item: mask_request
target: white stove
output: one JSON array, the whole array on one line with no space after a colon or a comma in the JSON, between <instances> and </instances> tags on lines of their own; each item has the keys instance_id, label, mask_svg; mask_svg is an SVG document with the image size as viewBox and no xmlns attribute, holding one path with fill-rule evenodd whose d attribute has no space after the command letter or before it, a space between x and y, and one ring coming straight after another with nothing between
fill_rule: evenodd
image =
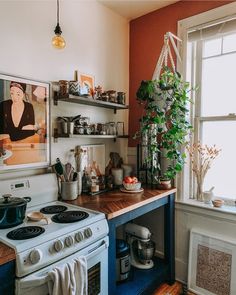
<instances>
[{"instance_id":1,"label":"white stove","mask_svg":"<svg viewBox=\"0 0 236 295\"><path fill-rule=\"evenodd\" d=\"M4 194L9 193L16 197L31 197L31 202L27 203L26 215L32 212L39 212L42 208L50 206L65 206L66 210L60 214L68 213L68 211L72 211L73 215L78 215L82 214L84 219L74 222L64 223L58 223L54 221L55 213L43 215L49 220L48 225L45 219L38 221L30 221L26 218L22 224L12 228L0 229L0 240L14 249L16 253L16 277L20 278L33 273L48 266L64 260L68 256L68 261L74 254L80 251L85 252L85 249L93 249L91 245L97 245L106 243L106 249L108 246L108 227L107 222L103 213L98 212L62 202L57 201L58 190L56 178L54 174L47 174L43 175L33 176L22 179L1 181L0 196ZM26 231L25 227L34 226L39 227L43 232L39 235L35 237L22 240L14 240L7 237L8 233L21 228ZM88 250L87 254L92 251Z\"/></svg>"}]
</instances>

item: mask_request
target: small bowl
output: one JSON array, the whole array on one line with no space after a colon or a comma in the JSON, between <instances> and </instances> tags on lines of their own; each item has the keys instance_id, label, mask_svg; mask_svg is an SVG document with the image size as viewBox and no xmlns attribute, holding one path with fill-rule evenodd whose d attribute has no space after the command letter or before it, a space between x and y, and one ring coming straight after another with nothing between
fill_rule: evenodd
<instances>
[{"instance_id":1,"label":"small bowl","mask_svg":"<svg viewBox=\"0 0 236 295\"><path fill-rule=\"evenodd\" d=\"M216 207L221 207L224 203L224 201L220 199L214 199L216 200L212 200L213 206Z\"/></svg>"},{"instance_id":2,"label":"small bowl","mask_svg":"<svg viewBox=\"0 0 236 295\"><path fill-rule=\"evenodd\" d=\"M136 191L141 189L141 182L133 183L127 183L123 182L123 185L126 190L132 191Z\"/></svg>"}]
</instances>

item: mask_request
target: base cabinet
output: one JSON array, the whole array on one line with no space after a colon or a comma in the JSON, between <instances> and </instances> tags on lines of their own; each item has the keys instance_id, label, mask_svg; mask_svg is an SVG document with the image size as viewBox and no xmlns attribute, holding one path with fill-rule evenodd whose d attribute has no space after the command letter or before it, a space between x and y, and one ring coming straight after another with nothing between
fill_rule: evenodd
<instances>
[{"instance_id":1,"label":"base cabinet","mask_svg":"<svg viewBox=\"0 0 236 295\"><path fill-rule=\"evenodd\" d=\"M15 261L11 261L7 263L0 266L0 295L14 295L15 293Z\"/></svg>"}]
</instances>

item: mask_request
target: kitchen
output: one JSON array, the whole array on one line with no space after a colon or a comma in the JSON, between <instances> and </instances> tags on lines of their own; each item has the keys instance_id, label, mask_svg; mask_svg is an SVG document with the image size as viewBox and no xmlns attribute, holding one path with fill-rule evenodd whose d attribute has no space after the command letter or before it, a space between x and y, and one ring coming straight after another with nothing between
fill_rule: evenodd
<instances>
[{"instance_id":1,"label":"kitchen","mask_svg":"<svg viewBox=\"0 0 236 295\"><path fill-rule=\"evenodd\" d=\"M184 3L177 3L156 12L160 21L156 20L156 31L147 33L145 23L154 29L153 22L154 13L131 22L103 5L95 1L62 1L60 8L60 23L66 42L66 48L61 51L55 50L51 45L56 19L56 1L1 1L0 5L1 33L1 73L19 77L25 77L33 80L50 82L62 80L73 80L74 70L94 76L96 86L101 84L104 89L114 89L125 92L129 110L118 110L115 116L116 121L124 122L125 130L124 134L129 134L131 139L121 138L114 141L108 138L103 140L106 146L105 164L108 164L110 151L119 153L125 163L136 164L136 151L135 144L131 138L137 129L138 116L132 114L139 114L140 110L134 97L141 79L147 78L152 75L158 56L159 49L163 43L163 35L168 31L176 32L177 21L186 17L224 5L225 1L220 2L210 1L206 3L192 3L191 10L187 13L184 9ZM50 148L51 163L55 163L58 157L64 163L72 159L71 149L81 145L101 143L101 139L69 138L59 138L54 142L53 131L56 126L56 118L64 116L75 116L79 114L85 114L96 122L114 122L114 113L112 110L100 108L98 112L93 106L78 105L79 110L74 104L59 102L56 107L51 98L51 106L50 113L52 138ZM177 227L182 236L176 255L176 279L186 282L188 242L186 233L181 231L181 225L185 222L183 217L186 213L179 204L176 212L177 218ZM156 243L159 252L163 253L163 241L157 237L163 235L163 213L161 208L158 216L150 216L144 224L149 228L155 228ZM39 169L27 169L19 171L8 171L0 174L0 181L46 173L47 169L41 168ZM136 35L149 36L146 40L150 42L149 49L140 50L140 44L136 44ZM226 222L225 228L229 233L234 227L230 222ZM190 217L190 223L197 222L193 213ZM209 226L215 228L215 222L212 218ZM172 11L177 11L179 15L171 17ZM166 12L169 17L168 25L165 20ZM156 219L161 226L156 228ZM155 45L151 43L154 37Z\"/></svg>"}]
</instances>

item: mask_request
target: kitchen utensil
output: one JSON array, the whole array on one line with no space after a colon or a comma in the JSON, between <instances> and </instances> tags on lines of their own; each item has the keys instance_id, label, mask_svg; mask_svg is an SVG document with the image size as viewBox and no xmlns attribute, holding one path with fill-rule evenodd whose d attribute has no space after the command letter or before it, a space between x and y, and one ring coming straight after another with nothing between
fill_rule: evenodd
<instances>
[{"instance_id":1,"label":"kitchen utensil","mask_svg":"<svg viewBox=\"0 0 236 295\"><path fill-rule=\"evenodd\" d=\"M57 162L54 166L54 168L58 176L60 177L61 181L65 181L65 177L64 168L59 158L57 158L56 161Z\"/></svg>"},{"instance_id":2,"label":"kitchen utensil","mask_svg":"<svg viewBox=\"0 0 236 295\"><path fill-rule=\"evenodd\" d=\"M51 223L51 222L50 218L47 218L43 213L36 211L32 211L34 212L31 212L27 214L27 218L32 221L36 221L45 220L47 224Z\"/></svg>"},{"instance_id":3,"label":"kitchen utensil","mask_svg":"<svg viewBox=\"0 0 236 295\"><path fill-rule=\"evenodd\" d=\"M70 164L69 162L65 164L65 171L66 181L70 181L70 177L72 172L73 166L72 168L71 162Z\"/></svg>"},{"instance_id":4,"label":"kitchen utensil","mask_svg":"<svg viewBox=\"0 0 236 295\"><path fill-rule=\"evenodd\" d=\"M14 197L13 198L11 194L4 194L0 200L0 229L13 227L18 225L22 223L25 217L25 213L27 205L27 203L31 201L31 197L24 197L22 198L18 197Z\"/></svg>"}]
</instances>

